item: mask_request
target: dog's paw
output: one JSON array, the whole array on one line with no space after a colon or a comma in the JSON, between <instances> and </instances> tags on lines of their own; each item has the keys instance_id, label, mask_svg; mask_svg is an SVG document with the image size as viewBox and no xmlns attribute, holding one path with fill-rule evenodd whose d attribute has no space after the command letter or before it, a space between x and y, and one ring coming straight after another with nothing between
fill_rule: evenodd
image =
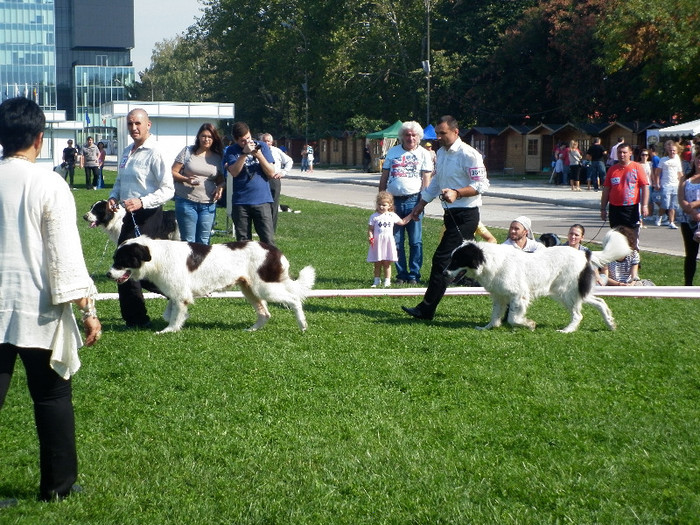
<instances>
[{"instance_id":1,"label":"dog's paw","mask_svg":"<svg viewBox=\"0 0 700 525\"><path fill-rule=\"evenodd\" d=\"M179 329L172 327L168 326L162 330L155 332L157 336L158 335L162 335L162 334L178 332L180 330Z\"/></svg>"}]
</instances>

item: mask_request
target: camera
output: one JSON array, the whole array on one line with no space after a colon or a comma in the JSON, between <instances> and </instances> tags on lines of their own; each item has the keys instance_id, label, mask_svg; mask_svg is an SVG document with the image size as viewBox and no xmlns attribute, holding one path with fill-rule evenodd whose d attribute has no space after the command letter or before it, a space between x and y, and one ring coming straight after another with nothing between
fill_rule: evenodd
<instances>
[{"instance_id":1,"label":"camera","mask_svg":"<svg viewBox=\"0 0 700 525\"><path fill-rule=\"evenodd\" d=\"M249 149L250 147L251 153L253 153L261 149L261 144L257 141L251 139L248 144Z\"/></svg>"}]
</instances>

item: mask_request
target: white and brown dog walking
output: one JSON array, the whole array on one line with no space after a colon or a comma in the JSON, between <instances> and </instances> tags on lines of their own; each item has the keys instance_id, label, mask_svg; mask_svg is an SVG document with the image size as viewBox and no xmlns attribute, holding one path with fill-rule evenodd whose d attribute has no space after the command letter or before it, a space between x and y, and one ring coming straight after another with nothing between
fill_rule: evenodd
<instances>
[{"instance_id":1,"label":"white and brown dog walking","mask_svg":"<svg viewBox=\"0 0 700 525\"><path fill-rule=\"evenodd\" d=\"M187 317L188 306L198 297L203 297L215 291L223 290L237 285L257 313L257 322L247 330L258 330L266 324L270 317L266 301L284 304L294 311L300 330L305 331L308 325L301 305L315 283L315 270L310 265L302 269L297 280L292 280L289 275L289 262L278 248L264 243L249 241L210 245L166 240L157 240L143 236L123 242L114 253L114 263L106 275L121 284L129 279L149 280L170 300L163 316L170 324L159 333L175 332L181 329Z\"/></svg>"}]
</instances>

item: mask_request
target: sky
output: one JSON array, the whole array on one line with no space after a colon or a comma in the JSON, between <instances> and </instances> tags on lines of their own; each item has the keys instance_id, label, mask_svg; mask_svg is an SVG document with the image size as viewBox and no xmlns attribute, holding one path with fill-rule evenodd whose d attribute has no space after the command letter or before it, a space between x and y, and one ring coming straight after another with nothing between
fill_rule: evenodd
<instances>
[{"instance_id":1,"label":"sky","mask_svg":"<svg viewBox=\"0 0 700 525\"><path fill-rule=\"evenodd\" d=\"M165 39L170 39L184 32L201 14L201 6L197 0L135 0L134 4L135 14L135 46L131 53L132 60L137 74L149 66L153 49L155 44Z\"/></svg>"}]
</instances>

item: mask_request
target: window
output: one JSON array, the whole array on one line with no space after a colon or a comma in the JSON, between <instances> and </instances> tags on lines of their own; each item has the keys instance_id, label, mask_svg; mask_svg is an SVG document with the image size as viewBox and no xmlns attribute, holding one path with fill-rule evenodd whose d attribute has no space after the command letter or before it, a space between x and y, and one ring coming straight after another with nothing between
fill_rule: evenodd
<instances>
[{"instance_id":1,"label":"window","mask_svg":"<svg viewBox=\"0 0 700 525\"><path fill-rule=\"evenodd\" d=\"M539 154L539 140L537 139L528 139L527 146L527 155L530 156L538 156Z\"/></svg>"}]
</instances>

